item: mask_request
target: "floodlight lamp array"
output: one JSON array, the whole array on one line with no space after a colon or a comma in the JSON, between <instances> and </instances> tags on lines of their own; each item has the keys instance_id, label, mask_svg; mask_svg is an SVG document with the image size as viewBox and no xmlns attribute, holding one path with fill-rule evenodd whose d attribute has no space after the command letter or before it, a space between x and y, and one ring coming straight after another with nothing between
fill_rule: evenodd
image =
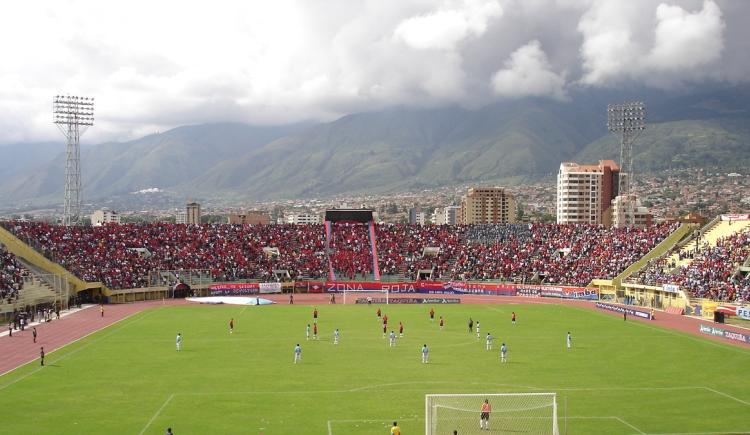
<instances>
[{"instance_id":1,"label":"floodlight lamp array","mask_svg":"<svg viewBox=\"0 0 750 435\"><path fill-rule=\"evenodd\" d=\"M609 132L622 132L626 133L633 132L639 132L645 130L646 118L646 111L644 102L633 102L624 104L608 105L607 116L607 124Z\"/></svg>"},{"instance_id":2,"label":"floodlight lamp array","mask_svg":"<svg viewBox=\"0 0 750 435\"><path fill-rule=\"evenodd\" d=\"M73 96L56 95L53 99L53 119L55 124L70 124L86 126L91 126L94 122L94 98Z\"/></svg>"}]
</instances>

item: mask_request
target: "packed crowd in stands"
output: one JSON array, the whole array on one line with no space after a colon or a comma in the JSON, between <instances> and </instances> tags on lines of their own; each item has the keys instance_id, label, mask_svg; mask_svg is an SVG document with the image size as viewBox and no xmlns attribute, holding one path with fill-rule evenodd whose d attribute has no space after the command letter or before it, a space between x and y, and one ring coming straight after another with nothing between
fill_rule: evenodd
<instances>
[{"instance_id":1,"label":"packed crowd in stands","mask_svg":"<svg viewBox=\"0 0 750 435\"><path fill-rule=\"evenodd\" d=\"M332 227L330 246L330 260L334 270L337 274L337 278L342 278L354 279L359 276L365 276L373 272L373 264L371 247L368 226L357 224L335 223Z\"/></svg>"},{"instance_id":2,"label":"packed crowd in stands","mask_svg":"<svg viewBox=\"0 0 750 435\"><path fill-rule=\"evenodd\" d=\"M377 227L377 236L379 265L383 274L402 275L407 279L414 280L418 278L417 274L421 270L431 270L433 279L446 274L451 264L451 259L455 257L463 238L465 227L444 225L438 226L427 226L396 224L394 225L381 225ZM426 252L426 248L435 248L430 252Z\"/></svg>"},{"instance_id":3,"label":"packed crowd in stands","mask_svg":"<svg viewBox=\"0 0 750 435\"><path fill-rule=\"evenodd\" d=\"M589 225L524 224L520 225L490 226L470 229L466 243L462 245L450 278L464 280L486 279L522 282L542 281L546 283L565 284L585 286L594 279L611 279L643 256L675 229L676 225L660 224L644 228L607 228Z\"/></svg>"},{"instance_id":4,"label":"packed crowd in stands","mask_svg":"<svg viewBox=\"0 0 750 435\"><path fill-rule=\"evenodd\" d=\"M276 280L275 270L288 270L293 280L299 276L322 277L328 269L324 251L325 237L321 226L297 226L293 225L251 226L217 224L209 225L180 225L165 223L145 225L108 225L96 227L65 227L43 223L13 222L5 225L15 234L52 260L58 262L84 281L101 282L111 288L132 288L149 286L149 271L207 269L215 280L232 281L250 278L266 281ZM277 247L279 256L265 251L263 247Z\"/></svg>"},{"instance_id":5,"label":"packed crowd in stands","mask_svg":"<svg viewBox=\"0 0 750 435\"><path fill-rule=\"evenodd\" d=\"M18 298L18 294L23 285L23 277L25 269L22 268L13 254L7 251L4 246L0 245L0 303L5 302L9 303Z\"/></svg>"},{"instance_id":6,"label":"packed crowd in stands","mask_svg":"<svg viewBox=\"0 0 750 435\"><path fill-rule=\"evenodd\" d=\"M715 246L702 245L699 250L680 254L680 259L690 258L692 260L686 264L678 267L676 263L666 263L674 251L669 252L663 256L651 262L645 267L629 277L628 281L647 285L660 286L664 284L674 284L689 292L692 297L710 298L716 300L738 302L745 302L750 300L750 278L734 276L738 266L744 262L750 254L750 231L746 231L718 240Z\"/></svg>"},{"instance_id":7,"label":"packed crowd in stands","mask_svg":"<svg viewBox=\"0 0 750 435\"><path fill-rule=\"evenodd\" d=\"M365 277L373 272L372 250L367 225L335 223L328 252L323 225L268 225L254 226L211 224L197 226L162 223L146 225L107 225L99 227L66 227L30 222L7 222L3 225L47 256L61 264L86 281L100 281L111 288L147 287L149 271L207 269L214 279L224 281L251 279L266 281L277 279L274 270L287 270L291 278L324 279L328 277L329 261L339 280ZM500 280L585 285L595 278L612 278L651 249L674 229L674 225L660 224L645 228L607 229L603 227L543 224L466 226L426 226L385 224L376 227L378 265L382 275L396 275L408 280L425 278L417 273L427 270L432 280ZM278 255L267 252L262 248L278 248Z\"/></svg>"}]
</instances>

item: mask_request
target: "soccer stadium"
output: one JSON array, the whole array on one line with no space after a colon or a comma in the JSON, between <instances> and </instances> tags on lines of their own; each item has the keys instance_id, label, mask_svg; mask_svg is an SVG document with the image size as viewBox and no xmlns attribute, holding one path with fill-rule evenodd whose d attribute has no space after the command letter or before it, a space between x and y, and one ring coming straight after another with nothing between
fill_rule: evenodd
<instances>
[{"instance_id":1,"label":"soccer stadium","mask_svg":"<svg viewBox=\"0 0 750 435\"><path fill-rule=\"evenodd\" d=\"M4 1L0 10L0 421L0 435L728 435L750 432L750 0L502 0L66 1Z\"/></svg>"},{"instance_id":2,"label":"soccer stadium","mask_svg":"<svg viewBox=\"0 0 750 435\"><path fill-rule=\"evenodd\" d=\"M593 434L742 433L750 431L747 365L750 352L746 305L750 294L750 221L747 216L720 216L702 226L689 223L667 223L638 228L607 228L586 225L518 224L435 226L375 224L367 210L331 210L323 225L254 225L114 224L92 227L13 221L2 222L2 300L0 311L9 325L1 340L2 433L164 433L167 427L178 433L345 434L386 434L395 422L404 433L589 433ZM492 407L485 421L484 400Z\"/></svg>"}]
</instances>

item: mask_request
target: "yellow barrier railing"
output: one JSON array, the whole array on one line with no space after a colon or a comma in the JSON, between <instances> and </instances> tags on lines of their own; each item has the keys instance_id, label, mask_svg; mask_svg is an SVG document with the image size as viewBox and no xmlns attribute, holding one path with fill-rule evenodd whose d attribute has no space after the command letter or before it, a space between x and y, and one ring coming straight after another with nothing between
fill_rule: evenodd
<instances>
[{"instance_id":1,"label":"yellow barrier railing","mask_svg":"<svg viewBox=\"0 0 750 435\"><path fill-rule=\"evenodd\" d=\"M616 277L612 281L614 287L619 288L621 287L622 280L634 272L645 266L649 261L662 255L668 251L695 228L696 224L683 224L639 260L631 265Z\"/></svg>"},{"instance_id":2,"label":"yellow barrier railing","mask_svg":"<svg viewBox=\"0 0 750 435\"><path fill-rule=\"evenodd\" d=\"M23 259L37 268L43 270L44 272L61 276L68 281L70 288L73 292L77 292L89 289L98 289L105 295L111 294L110 290L100 282L87 282L75 276L62 266L50 260L40 253L18 238L8 230L0 226L0 240L12 254Z\"/></svg>"}]
</instances>

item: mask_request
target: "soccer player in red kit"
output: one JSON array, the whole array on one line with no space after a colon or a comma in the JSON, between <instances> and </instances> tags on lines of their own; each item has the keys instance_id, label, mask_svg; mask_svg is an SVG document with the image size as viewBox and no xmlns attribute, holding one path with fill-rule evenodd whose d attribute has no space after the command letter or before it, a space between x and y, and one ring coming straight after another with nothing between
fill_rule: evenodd
<instances>
[{"instance_id":1,"label":"soccer player in red kit","mask_svg":"<svg viewBox=\"0 0 750 435\"><path fill-rule=\"evenodd\" d=\"M381 318L381 310L379 307L376 313L377 317L380 318Z\"/></svg>"},{"instance_id":2,"label":"soccer player in red kit","mask_svg":"<svg viewBox=\"0 0 750 435\"><path fill-rule=\"evenodd\" d=\"M514 324L515 326L516 320L516 314L513 310L512 315L512 324Z\"/></svg>"},{"instance_id":3,"label":"soccer player in red kit","mask_svg":"<svg viewBox=\"0 0 750 435\"><path fill-rule=\"evenodd\" d=\"M444 326L444 320L442 316L440 318L439 325L441 330L443 330Z\"/></svg>"},{"instance_id":4,"label":"soccer player in red kit","mask_svg":"<svg viewBox=\"0 0 750 435\"><path fill-rule=\"evenodd\" d=\"M317 339L317 325L318 324L314 323L313 328L313 338L314 340Z\"/></svg>"},{"instance_id":5,"label":"soccer player in red kit","mask_svg":"<svg viewBox=\"0 0 750 435\"><path fill-rule=\"evenodd\" d=\"M401 338L403 338L403 332L404 328L402 322L399 322L399 333Z\"/></svg>"},{"instance_id":6,"label":"soccer player in red kit","mask_svg":"<svg viewBox=\"0 0 750 435\"><path fill-rule=\"evenodd\" d=\"M382 328L383 326L383 338L387 337L386 336L387 328L387 324L383 323Z\"/></svg>"},{"instance_id":7,"label":"soccer player in red kit","mask_svg":"<svg viewBox=\"0 0 750 435\"><path fill-rule=\"evenodd\" d=\"M435 315L434 309L431 308L429 313L430 317L430 320L433 321L434 321L434 313Z\"/></svg>"},{"instance_id":8,"label":"soccer player in red kit","mask_svg":"<svg viewBox=\"0 0 750 435\"><path fill-rule=\"evenodd\" d=\"M383 317L383 322L386 326L388 322L388 317L389 316L385 315Z\"/></svg>"},{"instance_id":9,"label":"soccer player in red kit","mask_svg":"<svg viewBox=\"0 0 750 435\"><path fill-rule=\"evenodd\" d=\"M315 325L317 323L318 315L318 311L316 307L313 312L313 317Z\"/></svg>"}]
</instances>

